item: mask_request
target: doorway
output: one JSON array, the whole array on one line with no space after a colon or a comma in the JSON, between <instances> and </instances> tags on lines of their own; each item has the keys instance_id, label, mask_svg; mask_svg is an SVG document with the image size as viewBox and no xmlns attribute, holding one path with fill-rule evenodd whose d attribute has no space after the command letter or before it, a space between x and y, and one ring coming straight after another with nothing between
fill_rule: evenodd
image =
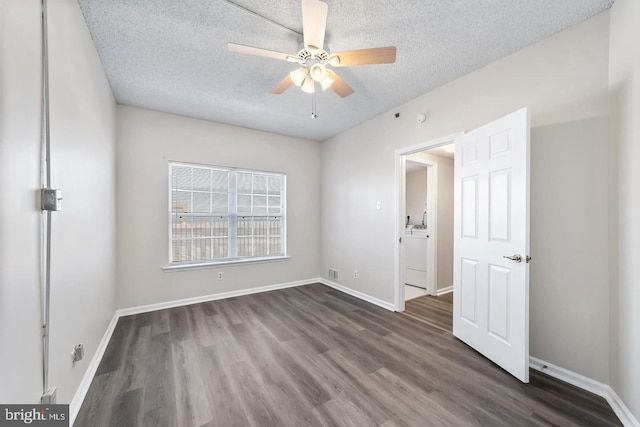
<instances>
[{"instance_id":1,"label":"doorway","mask_svg":"<svg viewBox=\"0 0 640 427\"><path fill-rule=\"evenodd\" d=\"M406 225L401 247L404 266L402 271L405 294L405 314L415 319L452 334L453 328L453 240L454 144L449 144L406 155L406 180L405 197Z\"/></svg>"},{"instance_id":2,"label":"doorway","mask_svg":"<svg viewBox=\"0 0 640 427\"><path fill-rule=\"evenodd\" d=\"M396 151L396 168L398 189L398 218L396 254L397 261L395 302L397 311L404 311L406 300L425 295L435 297L451 292L453 287L453 150L455 139L461 134L456 134Z\"/></svg>"}]
</instances>

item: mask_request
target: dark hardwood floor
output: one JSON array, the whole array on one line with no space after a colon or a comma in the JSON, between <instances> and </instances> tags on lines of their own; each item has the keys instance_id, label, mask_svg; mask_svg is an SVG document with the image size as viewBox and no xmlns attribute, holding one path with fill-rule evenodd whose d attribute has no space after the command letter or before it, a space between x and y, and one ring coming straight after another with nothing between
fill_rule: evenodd
<instances>
[{"instance_id":1,"label":"dark hardwood floor","mask_svg":"<svg viewBox=\"0 0 640 427\"><path fill-rule=\"evenodd\" d=\"M404 314L408 315L416 319L449 332L452 332L453 293L451 292L440 296L424 296L406 301Z\"/></svg>"},{"instance_id":2,"label":"dark hardwood floor","mask_svg":"<svg viewBox=\"0 0 640 427\"><path fill-rule=\"evenodd\" d=\"M341 426L580 426L621 425L604 399L532 371L530 384L522 384L447 332L398 313L393 313L319 284L192 305L121 318L117 326L76 420L75 426Z\"/></svg>"}]
</instances>

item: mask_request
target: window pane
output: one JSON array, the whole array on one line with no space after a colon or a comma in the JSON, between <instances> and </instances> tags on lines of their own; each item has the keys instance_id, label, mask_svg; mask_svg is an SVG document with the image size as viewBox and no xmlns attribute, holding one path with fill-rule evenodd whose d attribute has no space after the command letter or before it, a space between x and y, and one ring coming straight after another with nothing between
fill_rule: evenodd
<instances>
[{"instance_id":1,"label":"window pane","mask_svg":"<svg viewBox=\"0 0 640 427\"><path fill-rule=\"evenodd\" d=\"M229 212L228 201L228 194L224 193L212 193L212 212L219 214L226 214Z\"/></svg>"},{"instance_id":2,"label":"window pane","mask_svg":"<svg viewBox=\"0 0 640 427\"><path fill-rule=\"evenodd\" d=\"M193 202L192 213L211 213L211 194L207 192L208 193L200 192L193 192Z\"/></svg>"},{"instance_id":3,"label":"window pane","mask_svg":"<svg viewBox=\"0 0 640 427\"><path fill-rule=\"evenodd\" d=\"M282 217L270 217L269 220L269 235L272 236L281 236L283 219Z\"/></svg>"},{"instance_id":4,"label":"window pane","mask_svg":"<svg viewBox=\"0 0 640 427\"><path fill-rule=\"evenodd\" d=\"M218 237L224 237L228 236L228 218L213 218L212 220L213 234L211 235Z\"/></svg>"},{"instance_id":5,"label":"window pane","mask_svg":"<svg viewBox=\"0 0 640 427\"><path fill-rule=\"evenodd\" d=\"M174 240L172 243L172 261L177 262L192 261L191 254L191 240Z\"/></svg>"},{"instance_id":6,"label":"window pane","mask_svg":"<svg viewBox=\"0 0 640 427\"><path fill-rule=\"evenodd\" d=\"M279 196L269 196L268 199L268 204L269 208L267 212L276 214L281 213L281 197Z\"/></svg>"},{"instance_id":7,"label":"window pane","mask_svg":"<svg viewBox=\"0 0 640 427\"><path fill-rule=\"evenodd\" d=\"M268 231L268 219L264 217L257 217L255 218L254 219L254 235L266 235Z\"/></svg>"},{"instance_id":8,"label":"window pane","mask_svg":"<svg viewBox=\"0 0 640 427\"><path fill-rule=\"evenodd\" d=\"M268 251L268 237L258 236L254 237L253 244L253 256L264 256L269 254Z\"/></svg>"},{"instance_id":9,"label":"window pane","mask_svg":"<svg viewBox=\"0 0 640 427\"><path fill-rule=\"evenodd\" d=\"M172 173L171 184L173 189L178 189L191 190L192 174L192 168L190 167L172 165Z\"/></svg>"},{"instance_id":10,"label":"window pane","mask_svg":"<svg viewBox=\"0 0 640 427\"><path fill-rule=\"evenodd\" d=\"M251 193L252 188L251 183L252 185L252 174L241 172L237 172L237 193Z\"/></svg>"},{"instance_id":11,"label":"window pane","mask_svg":"<svg viewBox=\"0 0 640 427\"><path fill-rule=\"evenodd\" d=\"M229 192L229 179L228 181L229 171L224 171L212 170L212 183L211 190L218 192Z\"/></svg>"},{"instance_id":12,"label":"window pane","mask_svg":"<svg viewBox=\"0 0 640 427\"><path fill-rule=\"evenodd\" d=\"M269 239L269 254L272 255L279 255L283 254L283 252L281 243L281 239L278 235L278 237L273 237Z\"/></svg>"},{"instance_id":13,"label":"window pane","mask_svg":"<svg viewBox=\"0 0 640 427\"><path fill-rule=\"evenodd\" d=\"M183 191L173 191L172 194L171 208L173 213L186 213L191 212L191 193Z\"/></svg>"},{"instance_id":14,"label":"window pane","mask_svg":"<svg viewBox=\"0 0 640 427\"><path fill-rule=\"evenodd\" d=\"M211 224L211 219L208 217L192 217L193 238L211 237L212 233Z\"/></svg>"},{"instance_id":15,"label":"window pane","mask_svg":"<svg viewBox=\"0 0 640 427\"><path fill-rule=\"evenodd\" d=\"M251 196L249 195L238 195L237 204L237 210L239 214L247 214L251 213Z\"/></svg>"},{"instance_id":16,"label":"window pane","mask_svg":"<svg viewBox=\"0 0 640 427\"><path fill-rule=\"evenodd\" d=\"M237 253L238 257L244 257L251 256L252 254L252 238L250 237L238 237L237 240Z\"/></svg>"},{"instance_id":17,"label":"window pane","mask_svg":"<svg viewBox=\"0 0 640 427\"><path fill-rule=\"evenodd\" d=\"M191 237L191 218L188 217L186 218L178 216L172 216L171 221L172 219L172 237L176 239L185 239Z\"/></svg>"},{"instance_id":18,"label":"window pane","mask_svg":"<svg viewBox=\"0 0 640 427\"><path fill-rule=\"evenodd\" d=\"M271 195L278 195L282 194L282 188L283 180L281 176L277 176L271 175L268 178L268 193Z\"/></svg>"},{"instance_id":19,"label":"window pane","mask_svg":"<svg viewBox=\"0 0 640 427\"><path fill-rule=\"evenodd\" d=\"M253 193L256 194L266 194L267 192L267 177L266 175L258 174L254 174L253 177Z\"/></svg>"},{"instance_id":20,"label":"window pane","mask_svg":"<svg viewBox=\"0 0 640 427\"><path fill-rule=\"evenodd\" d=\"M252 212L256 214L262 214L267 213L267 197L265 196L256 195L254 196L253 197L253 207Z\"/></svg>"},{"instance_id":21,"label":"window pane","mask_svg":"<svg viewBox=\"0 0 640 427\"><path fill-rule=\"evenodd\" d=\"M252 233L252 219L250 218L245 218L241 217L237 219L237 235L240 236L250 236Z\"/></svg>"},{"instance_id":22,"label":"window pane","mask_svg":"<svg viewBox=\"0 0 640 427\"><path fill-rule=\"evenodd\" d=\"M228 238L217 238L213 240L213 259L228 258Z\"/></svg>"},{"instance_id":23,"label":"window pane","mask_svg":"<svg viewBox=\"0 0 640 427\"><path fill-rule=\"evenodd\" d=\"M211 171L207 169L197 168L193 168L193 190L207 191L211 191Z\"/></svg>"},{"instance_id":24,"label":"window pane","mask_svg":"<svg viewBox=\"0 0 640 427\"><path fill-rule=\"evenodd\" d=\"M212 259L211 253L212 253L211 249L211 245L212 241L210 238L205 238L201 239L196 239L192 242L194 242L194 254L193 261L204 261Z\"/></svg>"}]
</instances>

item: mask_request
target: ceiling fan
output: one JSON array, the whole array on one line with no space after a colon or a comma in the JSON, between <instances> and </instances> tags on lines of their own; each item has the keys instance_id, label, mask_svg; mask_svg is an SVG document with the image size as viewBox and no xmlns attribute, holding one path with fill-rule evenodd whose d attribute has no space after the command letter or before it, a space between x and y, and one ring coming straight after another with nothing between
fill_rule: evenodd
<instances>
[{"instance_id":1,"label":"ceiling fan","mask_svg":"<svg viewBox=\"0 0 640 427\"><path fill-rule=\"evenodd\" d=\"M342 98L351 95L355 91L329 67L343 67L359 65L394 63L396 59L396 46L391 46L331 53L324 50L324 43L328 6L324 1L316 0L302 0L302 11L304 47L293 55L265 49L233 43L227 43L230 51L267 57L297 63L302 66L289 74L269 92L273 94L280 94L293 85L299 86L303 92L310 93L315 93L315 83L319 83L323 91L330 88Z\"/></svg>"}]
</instances>

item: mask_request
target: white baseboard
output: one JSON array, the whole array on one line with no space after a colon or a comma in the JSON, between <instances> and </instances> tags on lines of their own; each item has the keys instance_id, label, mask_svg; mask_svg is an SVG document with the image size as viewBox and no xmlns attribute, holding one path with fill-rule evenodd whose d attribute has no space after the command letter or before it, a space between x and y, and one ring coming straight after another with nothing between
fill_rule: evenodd
<instances>
[{"instance_id":1,"label":"white baseboard","mask_svg":"<svg viewBox=\"0 0 640 427\"><path fill-rule=\"evenodd\" d=\"M582 375L544 361L534 357L530 357L530 367L541 372L558 379L605 398L612 409L625 427L640 427L640 424L628 408L612 388L608 385L597 381Z\"/></svg>"},{"instance_id":2,"label":"white baseboard","mask_svg":"<svg viewBox=\"0 0 640 427\"><path fill-rule=\"evenodd\" d=\"M363 293L344 286L337 283L323 278L319 278L318 282L350 295L391 311L396 311L395 305Z\"/></svg>"},{"instance_id":3,"label":"white baseboard","mask_svg":"<svg viewBox=\"0 0 640 427\"><path fill-rule=\"evenodd\" d=\"M93 379L114 331L119 318L118 312L116 311L107 327L107 328L83 376L69 407L69 416L70 420L69 425L73 427L73 425Z\"/></svg>"},{"instance_id":4,"label":"white baseboard","mask_svg":"<svg viewBox=\"0 0 640 427\"><path fill-rule=\"evenodd\" d=\"M640 423L637 418L633 415L629 409L613 389L608 385L608 394L605 398L616 414L622 423L626 427L640 427Z\"/></svg>"},{"instance_id":5,"label":"white baseboard","mask_svg":"<svg viewBox=\"0 0 640 427\"><path fill-rule=\"evenodd\" d=\"M453 292L453 286L451 285L437 290L436 295L439 296L449 293Z\"/></svg>"},{"instance_id":6,"label":"white baseboard","mask_svg":"<svg viewBox=\"0 0 640 427\"><path fill-rule=\"evenodd\" d=\"M582 375L531 356L530 357L530 368L532 368L558 379L600 396L606 397L608 385L594 380Z\"/></svg>"},{"instance_id":7,"label":"white baseboard","mask_svg":"<svg viewBox=\"0 0 640 427\"><path fill-rule=\"evenodd\" d=\"M152 304L121 309L116 312L121 316L124 316L149 312L210 301L235 297L270 291L275 290L306 285L320 282L319 278L271 285L259 287L207 295Z\"/></svg>"}]
</instances>

